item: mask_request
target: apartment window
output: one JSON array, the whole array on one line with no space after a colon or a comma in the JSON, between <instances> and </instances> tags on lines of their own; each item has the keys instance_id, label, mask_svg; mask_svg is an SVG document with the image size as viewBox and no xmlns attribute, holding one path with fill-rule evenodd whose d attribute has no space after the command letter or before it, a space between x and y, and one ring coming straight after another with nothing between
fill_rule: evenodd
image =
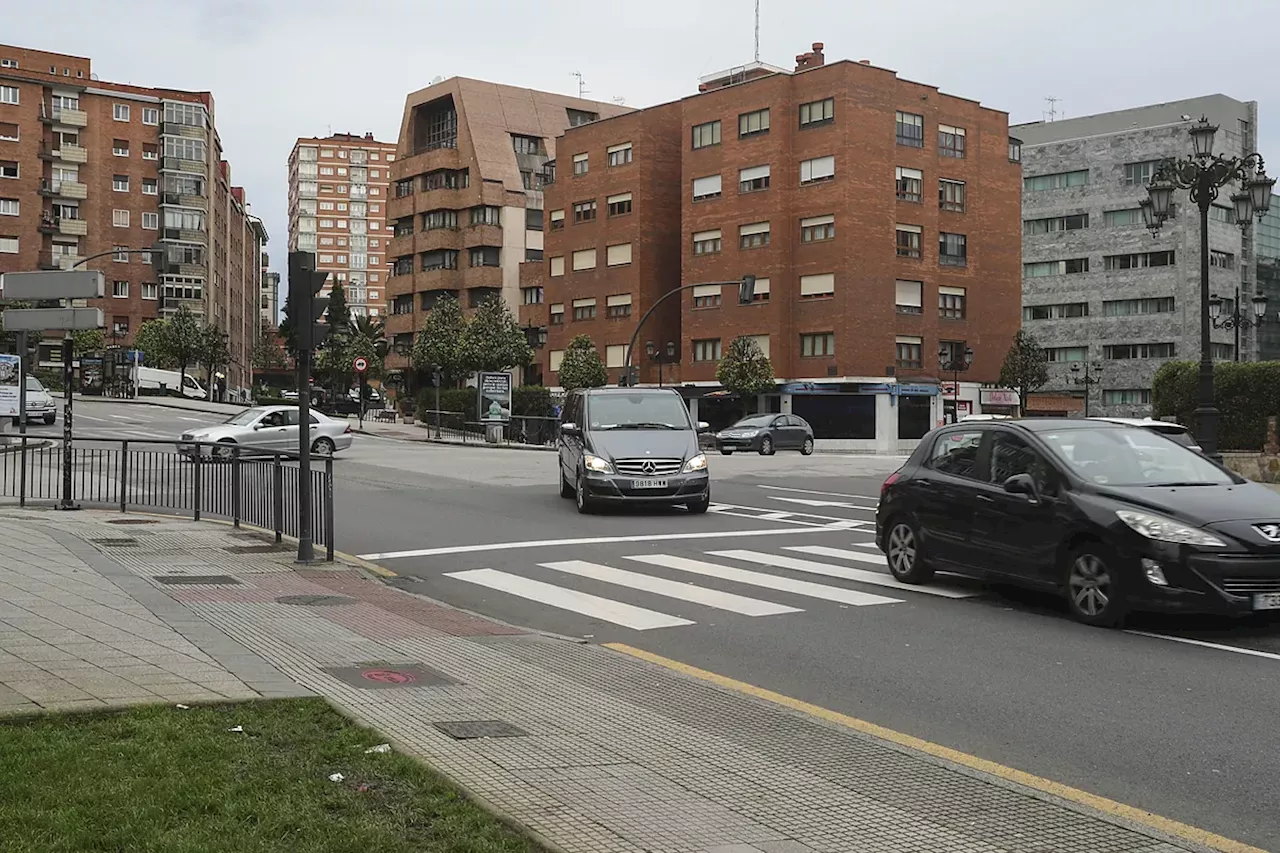
<instances>
[{"instance_id":1,"label":"apartment window","mask_svg":"<svg viewBox=\"0 0 1280 853\"><path fill-rule=\"evenodd\" d=\"M1172 313L1175 309L1175 297L1165 297L1137 298L1133 299L1109 300L1103 302L1103 316L1133 316L1166 313Z\"/></svg>"},{"instance_id":2,"label":"apartment window","mask_svg":"<svg viewBox=\"0 0 1280 853\"><path fill-rule=\"evenodd\" d=\"M113 281L112 294L114 298L127 298L129 294L129 281Z\"/></svg>"},{"instance_id":3,"label":"apartment window","mask_svg":"<svg viewBox=\"0 0 1280 853\"><path fill-rule=\"evenodd\" d=\"M20 103L20 96L18 87L14 86L0 85L0 104L11 104L16 105Z\"/></svg>"},{"instance_id":4,"label":"apartment window","mask_svg":"<svg viewBox=\"0 0 1280 853\"><path fill-rule=\"evenodd\" d=\"M799 124L801 128L810 127L832 122L834 118L834 98L827 98L822 100L804 103L799 106Z\"/></svg>"},{"instance_id":5,"label":"apartment window","mask_svg":"<svg viewBox=\"0 0 1280 853\"><path fill-rule=\"evenodd\" d=\"M770 222L763 222L739 226L739 249L749 249L767 247L770 243Z\"/></svg>"},{"instance_id":6,"label":"apartment window","mask_svg":"<svg viewBox=\"0 0 1280 853\"><path fill-rule=\"evenodd\" d=\"M158 145L154 143L143 143L142 158L144 160L149 160L153 161L158 160L159 154L158 149Z\"/></svg>"},{"instance_id":7,"label":"apartment window","mask_svg":"<svg viewBox=\"0 0 1280 853\"><path fill-rule=\"evenodd\" d=\"M545 179L542 171L536 172L525 170L520 170L522 186L525 190L543 191L545 184Z\"/></svg>"},{"instance_id":8,"label":"apartment window","mask_svg":"<svg viewBox=\"0 0 1280 853\"><path fill-rule=\"evenodd\" d=\"M458 212L453 210L436 210L427 212L423 216L423 230L454 229L458 228ZM332 220L321 220L321 227L332 227Z\"/></svg>"},{"instance_id":9,"label":"apartment window","mask_svg":"<svg viewBox=\"0 0 1280 853\"><path fill-rule=\"evenodd\" d=\"M322 254L318 256L318 262L324 264L334 264L334 256L331 254Z\"/></svg>"},{"instance_id":10,"label":"apartment window","mask_svg":"<svg viewBox=\"0 0 1280 853\"><path fill-rule=\"evenodd\" d=\"M631 316L632 310L632 298L630 294L619 294L606 296L606 317L612 319L618 319Z\"/></svg>"},{"instance_id":11,"label":"apartment window","mask_svg":"<svg viewBox=\"0 0 1280 853\"><path fill-rule=\"evenodd\" d=\"M835 353L834 340L835 336L833 332L823 332L821 333L809 333L800 335L800 352L802 358L834 357Z\"/></svg>"},{"instance_id":12,"label":"apartment window","mask_svg":"<svg viewBox=\"0 0 1280 853\"><path fill-rule=\"evenodd\" d=\"M164 156L194 161L205 162L207 153L207 145L204 140L184 137L166 136L164 140Z\"/></svg>"},{"instance_id":13,"label":"apartment window","mask_svg":"<svg viewBox=\"0 0 1280 853\"><path fill-rule=\"evenodd\" d=\"M142 115L142 120L144 125L159 125L159 108L143 108Z\"/></svg>"},{"instance_id":14,"label":"apartment window","mask_svg":"<svg viewBox=\"0 0 1280 853\"><path fill-rule=\"evenodd\" d=\"M762 165L739 170L739 185L740 193L754 192L768 189L770 185L770 165Z\"/></svg>"},{"instance_id":15,"label":"apartment window","mask_svg":"<svg viewBox=\"0 0 1280 853\"><path fill-rule=\"evenodd\" d=\"M572 159L573 167L573 175L578 176L587 174L589 170L589 157L587 153L574 154Z\"/></svg>"},{"instance_id":16,"label":"apartment window","mask_svg":"<svg viewBox=\"0 0 1280 853\"><path fill-rule=\"evenodd\" d=\"M1103 394L1103 405L1150 405L1152 401L1152 389L1146 389L1104 389Z\"/></svg>"},{"instance_id":17,"label":"apartment window","mask_svg":"<svg viewBox=\"0 0 1280 853\"><path fill-rule=\"evenodd\" d=\"M150 178L143 178L141 184L141 192L145 195L158 195L158 184L156 179Z\"/></svg>"},{"instance_id":18,"label":"apartment window","mask_svg":"<svg viewBox=\"0 0 1280 853\"><path fill-rule=\"evenodd\" d=\"M119 139L115 139L113 142L113 155L119 157L129 157L129 143L127 140Z\"/></svg>"},{"instance_id":19,"label":"apartment window","mask_svg":"<svg viewBox=\"0 0 1280 853\"><path fill-rule=\"evenodd\" d=\"M897 336L896 343L895 363L897 368L919 369L923 364L922 354L923 346L923 339L917 336Z\"/></svg>"},{"instance_id":20,"label":"apartment window","mask_svg":"<svg viewBox=\"0 0 1280 853\"><path fill-rule=\"evenodd\" d=\"M144 300L157 300L159 287L158 283L141 283L141 298Z\"/></svg>"},{"instance_id":21,"label":"apartment window","mask_svg":"<svg viewBox=\"0 0 1280 853\"><path fill-rule=\"evenodd\" d=\"M693 308L698 309L704 309L719 308L722 303L722 289L720 285L710 284L706 285L700 285L693 288Z\"/></svg>"},{"instance_id":22,"label":"apartment window","mask_svg":"<svg viewBox=\"0 0 1280 853\"><path fill-rule=\"evenodd\" d=\"M896 288L895 305L896 313L918 315L923 314L923 302L922 297L923 283L919 281L910 281L898 280L895 284Z\"/></svg>"},{"instance_id":23,"label":"apartment window","mask_svg":"<svg viewBox=\"0 0 1280 853\"><path fill-rule=\"evenodd\" d=\"M721 123L718 119L713 121L693 126L692 131L692 148L697 149L721 144Z\"/></svg>"},{"instance_id":24,"label":"apartment window","mask_svg":"<svg viewBox=\"0 0 1280 853\"><path fill-rule=\"evenodd\" d=\"M0 254L18 254L20 250L19 247L19 238L15 236L0 236Z\"/></svg>"},{"instance_id":25,"label":"apartment window","mask_svg":"<svg viewBox=\"0 0 1280 853\"><path fill-rule=\"evenodd\" d=\"M570 128L594 122L599 120L599 114L595 112L575 109L571 108L566 108L566 114Z\"/></svg>"},{"instance_id":26,"label":"apartment window","mask_svg":"<svg viewBox=\"0 0 1280 853\"><path fill-rule=\"evenodd\" d=\"M921 239L922 235L922 228L916 225L896 224L896 241L897 257L920 258L922 253Z\"/></svg>"},{"instance_id":27,"label":"apartment window","mask_svg":"<svg viewBox=\"0 0 1280 853\"><path fill-rule=\"evenodd\" d=\"M130 221L130 210L115 209L113 212L113 227L129 227Z\"/></svg>"},{"instance_id":28,"label":"apartment window","mask_svg":"<svg viewBox=\"0 0 1280 853\"><path fill-rule=\"evenodd\" d=\"M118 121L126 122L130 121L130 106L125 104L113 104L113 120Z\"/></svg>"},{"instance_id":29,"label":"apartment window","mask_svg":"<svg viewBox=\"0 0 1280 853\"><path fill-rule=\"evenodd\" d=\"M544 213L542 209L526 208L526 221L525 226L526 230L539 231L543 230Z\"/></svg>"},{"instance_id":30,"label":"apartment window","mask_svg":"<svg viewBox=\"0 0 1280 853\"><path fill-rule=\"evenodd\" d=\"M692 201L701 201L720 197L722 190L722 180L720 174L693 179Z\"/></svg>"},{"instance_id":31,"label":"apartment window","mask_svg":"<svg viewBox=\"0 0 1280 853\"><path fill-rule=\"evenodd\" d=\"M551 211L549 219L549 231L557 231L563 229L565 221L565 211L561 209Z\"/></svg>"},{"instance_id":32,"label":"apartment window","mask_svg":"<svg viewBox=\"0 0 1280 853\"><path fill-rule=\"evenodd\" d=\"M964 182L946 179L939 179L939 206L941 210L960 212L965 211L965 202L966 186Z\"/></svg>"},{"instance_id":33,"label":"apartment window","mask_svg":"<svg viewBox=\"0 0 1280 853\"><path fill-rule=\"evenodd\" d=\"M1219 205L1211 205L1209 213L1211 220L1220 222L1231 225L1237 225L1233 209L1228 207L1224 207Z\"/></svg>"},{"instance_id":34,"label":"apartment window","mask_svg":"<svg viewBox=\"0 0 1280 853\"><path fill-rule=\"evenodd\" d=\"M721 358L721 340L717 338L715 339L700 339L692 341L693 362L718 362Z\"/></svg>"},{"instance_id":35,"label":"apartment window","mask_svg":"<svg viewBox=\"0 0 1280 853\"><path fill-rule=\"evenodd\" d=\"M553 326L564 325L565 309L564 303L550 305L549 320L549 324Z\"/></svg>"},{"instance_id":36,"label":"apartment window","mask_svg":"<svg viewBox=\"0 0 1280 853\"><path fill-rule=\"evenodd\" d=\"M1236 350L1232 344L1216 343L1211 343L1211 359L1229 361L1235 360Z\"/></svg>"},{"instance_id":37,"label":"apartment window","mask_svg":"<svg viewBox=\"0 0 1280 853\"><path fill-rule=\"evenodd\" d=\"M445 249L427 252L422 254L422 271L429 271L445 269L459 269L460 253L456 250Z\"/></svg>"},{"instance_id":38,"label":"apartment window","mask_svg":"<svg viewBox=\"0 0 1280 853\"><path fill-rule=\"evenodd\" d=\"M573 219L576 224L595 220L597 215L597 203L595 199L588 201L574 203L572 207L573 211Z\"/></svg>"},{"instance_id":39,"label":"apartment window","mask_svg":"<svg viewBox=\"0 0 1280 853\"><path fill-rule=\"evenodd\" d=\"M348 204L346 203L339 202L336 206L337 211L346 212L348 209Z\"/></svg>"},{"instance_id":40,"label":"apartment window","mask_svg":"<svg viewBox=\"0 0 1280 853\"><path fill-rule=\"evenodd\" d=\"M967 240L965 235L961 234L942 232L939 236L939 264L944 265L967 266Z\"/></svg>"},{"instance_id":41,"label":"apartment window","mask_svg":"<svg viewBox=\"0 0 1280 853\"><path fill-rule=\"evenodd\" d=\"M563 276L565 271L565 258L562 256L555 256L548 259L549 267L549 276L554 277Z\"/></svg>"},{"instance_id":42,"label":"apartment window","mask_svg":"<svg viewBox=\"0 0 1280 853\"><path fill-rule=\"evenodd\" d=\"M514 150L516 154L533 155L537 155L543 153L542 140L538 137L513 134L511 136Z\"/></svg>"},{"instance_id":43,"label":"apartment window","mask_svg":"<svg viewBox=\"0 0 1280 853\"><path fill-rule=\"evenodd\" d=\"M1104 269L1109 271L1168 266L1175 264L1174 250L1104 256Z\"/></svg>"},{"instance_id":44,"label":"apartment window","mask_svg":"<svg viewBox=\"0 0 1280 853\"><path fill-rule=\"evenodd\" d=\"M924 147L923 116L897 110L895 117L896 127L896 140L898 144L911 147Z\"/></svg>"},{"instance_id":45,"label":"apartment window","mask_svg":"<svg viewBox=\"0 0 1280 853\"><path fill-rule=\"evenodd\" d=\"M334 228L334 220L330 219L319 219L319 228L326 228L330 229Z\"/></svg>"},{"instance_id":46,"label":"apartment window","mask_svg":"<svg viewBox=\"0 0 1280 853\"><path fill-rule=\"evenodd\" d=\"M129 192L129 177L126 175L113 175L113 190L119 192Z\"/></svg>"},{"instance_id":47,"label":"apartment window","mask_svg":"<svg viewBox=\"0 0 1280 853\"><path fill-rule=\"evenodd\" d=\"M573 317L574 321L592 320L596 318L596 298L574 299L572 303L573 311Z\"/></svg>"},{"instance_id":48,"label":"apartment window","mask_svg":"<svg viewBox=\"0 0 1280 853\"><path fill-rule=\"evenodd\" d=\"M923 175L922 171L903 167L896 167L896 193L898 200L920 203L922 197Z\"/></svg>"},{"instance_id":49,"label":"apartment window","mask_svg":"<svg viewBox=\"0 0 1280 853\"><path fill-rule=\"evenodd\" d=\"M608 217L615 217L630 214L632 211L632 193L623 193L607 197Z\"/></svg>"},{"instance_id":50,"label":"apartment window","mask_svg":"<svg viewBox=\"0 0 1280 853\"><path fill-rule=\"evenodd\" d=\"M522 289L522 300L523 304L542 304L544 300L544 289L541 287L527 287Z\"/></svg>"},{"instance_id":51,"label":"apartment window","mask_svg":"<svg viewBox=\"0 0 1280 853\"><path fill-rule=\"evenodd\" d=\"M1235 256L1231 253L1210 249L1210 266L1225 269L1235 269Z\"/></svg>"},{"instance_id":52,"label":"apartment window","mask_svg":"<svg viewBox=\"0 0 1280 853\"><path fill-rule=\"evenodd\" d=\"M1079 170L1024 178L1024 191L1033 192L1054 190L1087 185L1089 181L1089 170Z\"/></svg>"},{"instance_id":53,"label":"apartment window","mask_svg":"<svg viewBox=\"0 0 1280 853\"><path fill-rule=\"evenodd\" d=\"M159 218L157 213L153 212L143 212L141 215L141 227L146 230L156 230L159 226Z\"/></svg>"},{"instance_id":54,"label":"apartment window","mask_svg":"<svg viewBox=\"0 0 1280 853\"><path fill-rule=\"evenodd\" d=\"M816 299L833 297L835 288L835 277L833 273L802 275L799 280L801 299Z\"/></svg>"},{"instance_id":55,"label":"apartment window","mask_svg":"<svg viewBox=\"0 0 1280 853\"><path fill-rule=\"evenodd\" d=\"M399 198L406 197L413 194L414 179L405 179L395 182L394 192L395 198Z\"/></svg>"},{"instance_id":56,"label":"apartment window","mask_svg":"<svg viewBox=\"0 0 1280 853\"><path fill-rule=\"evenodd\" d=\"M770 280L767 278L757 278L753 295L752 302L768 302L770 295Z\"/></svg>"},{"instance_id":57,"label":"apartment window","mask_svg":"<svg viewBox=\"0 0 1280 853\"><path fill-rule=\"evenodd\" d=\"M333 211L335 208L335 203L331 201L320 201L318 206L319 210L324 211Z\"/></svg>"},{"instance_id":58,"label":"apartment window","mask_svg":"<svg viewBox=\"0 0 1280 853\"><path fill-rule=\"evenodd\" d=\"M0 122L0 141L19 141L20 137L20 132L19 127L16 123L6 122Z\"/></svg>"},{"instance_id":59,"label":"apartment window","mask_svg":"<svg viewBox=\"0 0 1280 853\"><path fill-rule=\"evenodd\" d=\"M625 243L607 246L606 251L606 263L609 267L628 265L632 262L632 243Z\"/></svg>"},{"instance_id":60,"label":"apartment window","mask_svg":"<svg viewBox=\"0 0 1280 853\"><path fill-rule=\"evenodd\" d=\"M15 161L10 161L0 160L0 178L5 178L14 179L18 178L20 173L19 164Z\"/></svg>"},{"instance_id":61,"label":"apartment window","mask_svg":"<svg viewBox=\"0 0 1280 853\"><path fill-rule=\"evenodd\" d=\"M1173 358L1175 354L1175 345L1170 342L1166 343L1121 344L1104 345L1103 350L1103 358L1109 360L1125 360L1163 358Z\"/></svg>"},{"instance_id":62,"label":"apartment window","mask_svg":"<svg viewBox=\"0 0 1280 853\"><path fill-rule=\"evenodd\" d=\"M833 214L800 219L801 239L803 243L820 242L834 239L835 233L835 218Z\"/></svg>"},{"instance_id":63,"label":"apartment window","mask_svg":"<svg viewBox=\"0 0 1280 853\"><path fill-rule=\"evenodd\" d=\"M835 179L835 165L834 156L826 156L803 161L800 164L800 184L803 185Z\"/></svg>"},{"instance_id":64,"label":"apartment window","mask_svg":"<svg viewBox=\"0 0 1280 853\"><path fill-rule=\"evenodd\" d=\"M938 141L939 155L956 158L965 158L965 128L939 124L938 129Z\"/></svg>"},{"instance_id":65,"label":"apartment window","mask_svg":"<svg viewBox=\"0 0 1280 853\"><path fill-rule=\"evenodd\" d=\"M966 288L945 287L939 287L938 311L939 317L943 319L964 319L966 315Z\"/></svg>"},{"instance_id":66,"label":"apartment window","mask_svg":"<svg viewBox=\"0 0 1280 853\"><path fill-rule=\"evenodd\" d=\"M0 199L0 215L13 216L20 216L20 202L16 199Z\"/></svg>"},{"instance_id":67,"label":"apartment window","mask_svg":"<svg viewBox=\"0 0 1280 853\"><path fill-rule=\"evenodd\" d=\"M1022 144L1020 140L1010 137L1008 140L1008 158L1010 162L1021 162Z\"/></svg>"},{"instance_id":68,"label":"apartment window","mask_svg":"<svg viewBox=\"0 0 1280 853\"><path fill-rule=\"evenodd\" d=\"M1043 320L1081 318L1089 316L1088 302L1073 302L1034 306L1023 306L1023 320Z\"/></svg>"},{"instance_id":69,"label":"apartment window","mask_svg":"<svg viewBox=\"0 0 1280 853\"><path fill-rule=\"evenodd\" d=\"M612 167L621 166L632 162L632 144L627 142L607 147L606 151L607 159L607 166Z\"/></svg>"},{"instance_id":70,"label":"apartment window","mask_svg":"<svg viewBox=\"0 0 1280 853\"><path fill-rule=\"evenodd\" d=\"M770 110L766 108L761 110L745 113L739 115L739 138L768 132L770 128Z\"/></svg>"},{"instance_id":71,"label":"apartment window","mask_svg":"<svg viewBox=\"0 0 1280 853\"><path fill-rule=\"evenodd\" d=\"M573 252L571 257L572 267L573 271L582 271L595 269L597 265L597 252L595 248L579 250Z\"/></svg>"},{"instance_id":72,"label":"apartment window","mask_svg":"<svg viewBox=\"0 0 1280 853\"><path fill-rule=\"evenodd\" d=\"M501 208L494 206L478 206L470 209L470 225L487 225L500 226Z\"/></svg>"},{"instance_id":73,"label":"apartment window","mask_svg":"<svg viewBox=\"0 0 1280 853\"><path fill-rule=\"evenodd\" d=\"M1142 161L1144 162L1128 163L1123 166L1123 185L1145 187L1150 181L1160 161Z\"/></svg>"},{"instance_id":74,"label":"apartment window","mask_svg":"<svg viewBox=\"0 0 1280 853\"><path fill-rule=\"evenodd\" d=\"M700 255L719 253L722 247L722 235L720 229L693 233L692 238L692 251L695 256Z\"/></svg>"},{"instance_id":75,"label":"apartment window","mask_svg":"<svg viewBox=\"0 0 1280 853\"><path fill-rule=\"evenodd\" d=\"M1077 258L1065 260L1025 263L1023 274L1024 278L1043 277L1059 275L1087 273L1089 269L1089 258Z\"/></svg>"},{"instance_id":76,"label":"apartment window","mask_svg":"<svg viewBox=\"0 0 1280 853\"><path fill-rule=\"evenodd\" d=\"M1024 235L1030 236L1042 234L1084 229L1089 227L1089 214L1074 214L1074 215L1028 220L1024 221ZM1114 224L1108 221L1107 224Z\"/></svg>"}]
</instances>

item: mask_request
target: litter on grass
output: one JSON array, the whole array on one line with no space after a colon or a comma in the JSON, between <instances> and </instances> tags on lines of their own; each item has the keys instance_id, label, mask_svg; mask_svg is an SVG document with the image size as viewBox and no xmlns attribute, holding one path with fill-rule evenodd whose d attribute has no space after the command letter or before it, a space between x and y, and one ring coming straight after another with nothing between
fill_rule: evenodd
<instances>
[{"instance_id":1,"label":"litter on grass","mask_svg":"<svg viewBox=\"0 0 1280 853\"><path fill-rule=\"evenodd\" d=\"M227 730L233 733L243 733L244 731L243 726L237 725Z\"/></svg>"},{"instance_id":2,"label":"litter on grass","mask_svg":"<svg viewBox=\"0 0 1280 853\"><path fill-rule=\"evenodd\" d=\"M392 751L389 743L384 743L369 748L365 750L365 754L378 753L389 753Z\"/></svg>"},{"instance_id":3,"label":"litter on grass","mask_svg":"<svg viewBox=\"0 0 1280 853\"><path fill-rule=\"evenodd\" d=\"M343 774L339 773L334 773L329 776L328 779L333 782L342 782L345 778Z\"/></svg>"},{"instance_id":4,"label":"litter on grass","mask_svg":"<svg viewBox=\"0 0 1280 853\"><path fill-rule=\"evenodd\" d=\"M176 706L177 709L182 710L188 710L191 708L188 705L179 703Z\"/></svg>"}]
</instances>

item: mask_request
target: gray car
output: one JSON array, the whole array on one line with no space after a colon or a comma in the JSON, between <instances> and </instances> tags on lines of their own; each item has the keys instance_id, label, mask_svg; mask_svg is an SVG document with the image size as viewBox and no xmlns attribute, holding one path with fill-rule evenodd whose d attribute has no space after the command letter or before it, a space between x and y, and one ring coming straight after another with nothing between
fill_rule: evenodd
<instances>
[{"instance_id":1,"label":"gray car","mask_svg":"<svg viewBox=\"0 0 1280 853\"><path fill-rule=\"evenodd\" d=\"M185 432L177 444L178 451L189 457L208 456L221 460L231 460L238 447L258 452L277 453L297 453L299 448L299 407L277 405L251 408L238 413L223 423ZM328 456L350 447L353 439L349 425L313 411L310 415L311 453L320 456ZM210 443L214 446L199 447L196 442Z\"/></svg>"},{"instance_id":2,"label":"gray car","mask_svg":"<svg viewBox=\"0 0 1280 853\"><path fill-rule=\"evenodd\" d=\"M814 453L814 437L812 427L800 417L788 414L773 413L748 416L717 434L715 438L717 448L723 455L730 455L736 450L755 451L763 455L771 455L780 449L799 450L804 456Z\"/></svg>"}]
</instances>

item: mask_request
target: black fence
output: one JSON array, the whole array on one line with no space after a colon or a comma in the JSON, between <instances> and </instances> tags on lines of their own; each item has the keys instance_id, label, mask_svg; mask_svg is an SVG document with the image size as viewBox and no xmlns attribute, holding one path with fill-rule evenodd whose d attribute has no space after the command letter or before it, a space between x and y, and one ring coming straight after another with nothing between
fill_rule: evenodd
<instances>
[{"instance_id":1,"label":"black fence","mask_svg":"<svg viewBox=\"0 0 1280 853\"><path fill-rule=\"evenodd\" d=\"M471 444L495 444L546 447L555 446L559 422L558 418L514 415L508 421L503 423L468 421L464 413L429 410L420 411L421 425L426 429L428 437ZM494 429L501 426L500 433Z\"/></svg>"},{"instance_id":2,"label":"black fence","mask_svg":"<svg viewBox=\"0 0 1280 853\"><path fill-rule=\"evenodd\" d=\"M203 443L183 443L193 451L190 456L177 452L173 440L127 440L77 436L71 450L71 499L73 504L127 511L145 509L190 514L195 520L211 516L274 531L276 540L300 535L299 489L301 474L295 455L236 446L229 457L215 459L210 455L214 445ZM18 499L20 506L60 504L64 497L64 456L61 442L21 436L0 451L0 498ZM311 477L311 531L314 545L324 547L327 561L334 559L333 458L313 458Z\"/></svg>"}]
</instances>

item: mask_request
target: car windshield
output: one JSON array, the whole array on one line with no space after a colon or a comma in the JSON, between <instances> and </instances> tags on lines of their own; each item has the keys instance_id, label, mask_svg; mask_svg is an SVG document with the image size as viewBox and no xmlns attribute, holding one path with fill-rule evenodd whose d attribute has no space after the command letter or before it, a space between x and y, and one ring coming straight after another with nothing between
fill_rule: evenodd
<instances>
[{"instance_id":1,"label":"car windshield","mask_svg":"<svg viewBox=\"0 0 1280 853\"><path fill-rule=\"evenodd\" d=\"M28 391L45 391L44 387L36 377L28 375L26 378L26 386Z\"/></svg>"},{"instance_id":2,"label":"car windshield","mask_svg":"<svg viewBox=\"0 0 1280 853\"><path fill-rule=\"evenodd\" d=\"M263 408L251 408L238 413L224 422L228 425L235 425L246 426L252 423L268 411Z\"/></svg>"},{"instance_id":3,"label":"car windshield","mask_svg":"<svg viewBox=\"0 0 1280 853\"><path fill-rule=\"evenodd\" d=\"M770 414L768 415L758 415L744 418L740 420L733 425L734 428L748 428L746 427L760 428L769 426L777 415Z\"/></svg>"},{"instance_id":4,"label":"car windshield","mask_svg":"<svg viewBox=\"0 0 1280 853\"><path fill-rule=\"evenodd\" d=\"M591 429L689 429L689 419L682 399L674 393L612 393L589 397L588 406L589 425Z\"/></svg>"},{"instance_id":5,"label":"car windshield","mask_svg":"<svg viewBox=\"0 0 1280 853\"><path fill-rule=\"evenodd\" d=\"M1141 428L1111 427L1073 429L1041 433L1041 438L1080 476L1099 485L1160 487L1178 486L1229 485L1236 482L1231 476L1199 454L1155 431Z\"/></svg>"}]
</instances>

